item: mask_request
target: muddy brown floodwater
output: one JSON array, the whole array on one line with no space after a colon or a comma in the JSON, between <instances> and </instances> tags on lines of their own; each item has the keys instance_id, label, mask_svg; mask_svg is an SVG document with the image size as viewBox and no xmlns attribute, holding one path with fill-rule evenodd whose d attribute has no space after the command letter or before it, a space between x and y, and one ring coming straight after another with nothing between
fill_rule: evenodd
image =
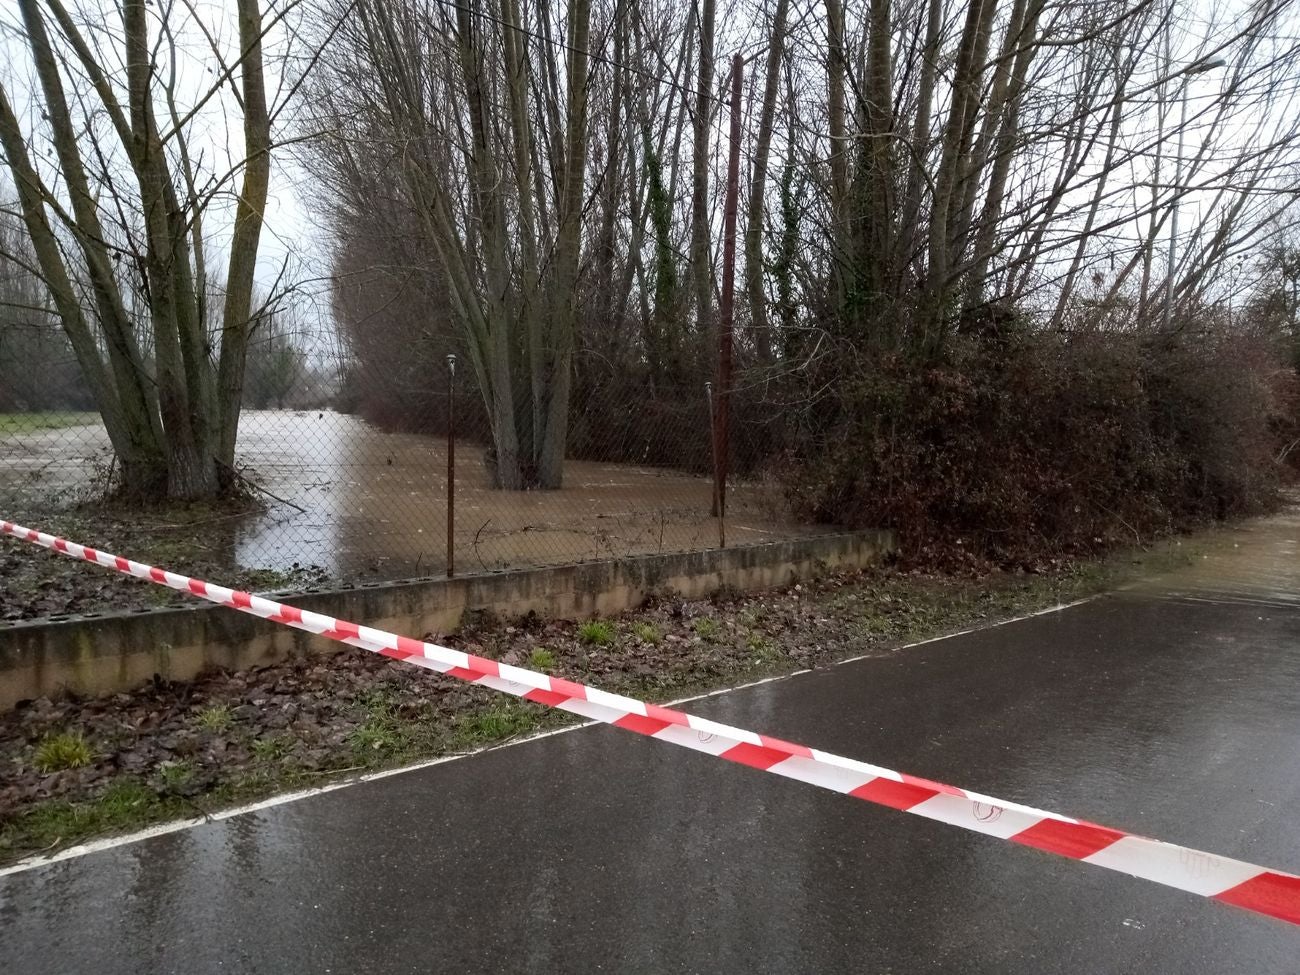
<instances>
[{"instance_id":1,"label":"muddy brown floodwater","mask_svg":"<svg viewBox=\"0 0 1300 975\"><path fill-rule=\"evenodd\" d=\"M318 566L339 577L392 578L444 572L446 544L446 442L443 438L381 432L357 417L326 411L249 411L242 416L237 456L264 489L279 498L264 512L230 526L233 557L240 566L281 568L295 563ZM490 489L481 446L457 443L455 548L457 571L466 572L715 547L719 528L710 514L711 481L660 469L582 461L568 461L563 490L506 492ZM93 488L94 475L109 463L108 441L98 423L6 436L0 443L0 501L11 498L71 500ZM728 491L727 544L744 544L811 533L784 513L778 488L744 481Z\"/></svg>"}]
</instances>

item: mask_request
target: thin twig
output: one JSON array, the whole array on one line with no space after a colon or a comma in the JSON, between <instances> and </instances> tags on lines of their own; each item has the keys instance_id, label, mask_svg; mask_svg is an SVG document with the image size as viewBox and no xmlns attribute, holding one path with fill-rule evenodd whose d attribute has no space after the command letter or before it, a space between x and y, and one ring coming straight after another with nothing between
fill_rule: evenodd
<instances>
[{"instance_id":1,"label":"thin twig","mask_svg":"<svg viewBox=\"0 0 1300 975\"><path fill-rule=\"evenodd\" d=\"M479 551L479 540L482 533L490 523L490 518L482 524L475 533L472 544L472 547L476 557L479 561L482 568L485 572L488 571L487 567Z\"/></svg>"},{"instance_id":2,"label":"thin twig","mask_svg":"<svg viewBox=\"0 0 1300 975\"><path fill-rule=\"evenodd\" d=\"M241 484L252 490L265 495L276 501L294 508L300 512L306 513L307 509L285 498L279 496L257 483L234 467L218 460L218 464L230 472Z\"/></svg>"}]
</instances>

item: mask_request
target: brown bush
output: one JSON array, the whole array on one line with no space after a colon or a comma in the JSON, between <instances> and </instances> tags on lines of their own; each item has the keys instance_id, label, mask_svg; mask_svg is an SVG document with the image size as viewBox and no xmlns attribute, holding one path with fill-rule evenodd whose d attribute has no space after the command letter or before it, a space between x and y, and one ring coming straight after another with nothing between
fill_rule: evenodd
<instances>
[{"instance_id":1,"label":"brown bush","mask_svg":"<svg viewBox=\"0 0 1300 975\"><path fill-rule=\"evenodd\" d=\"M852 525L897 527L907 557L951 567L970 563L1032 566L1042 559L1093 551L1213 519L1265 509L1275 499L1279 468L1273 458L1276 434L1271 425L1291 384L1266 342L1240 336L1193 334L1154 337L1128 333L1067 336L1018 330L1013 322L995 335L958 336L941 362L921 365L901 357L875 356L842 370L826 395L802 414L800 431L783 467L791 501L799 513L818 520Z\"/></svg>"}]
</instances>

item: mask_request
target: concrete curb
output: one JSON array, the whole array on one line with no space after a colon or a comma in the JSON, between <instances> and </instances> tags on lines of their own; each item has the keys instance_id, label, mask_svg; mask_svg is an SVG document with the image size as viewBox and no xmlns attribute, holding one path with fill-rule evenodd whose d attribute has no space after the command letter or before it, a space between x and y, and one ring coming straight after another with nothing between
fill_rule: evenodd
<instances>
[{"instance_id":1,"label":"concrete curb","mask_svg":"<svg viewBox=\"0 0 1300 975\"><path fill-rule=\"evenodd\" d=\"M454 631L467 611L485 610L509 617L534 612L547 617L572 619L633 609L654 592L671 591L685 598L700 598L725 587L743 590L773 588L826 571L867 567L895 548L893 532L871 531L817 536L700 552L646 555L613 560L445 578L424 578L279 596L293 606L417 637ZM339 649L328 641L213 605L95 614L0 624L0 710L24 700L69 691L83 695L129 690L156 675L175 680L189 679L213 668L239 669L278 662L297 654Z\"/></svg>"}]
</instances>

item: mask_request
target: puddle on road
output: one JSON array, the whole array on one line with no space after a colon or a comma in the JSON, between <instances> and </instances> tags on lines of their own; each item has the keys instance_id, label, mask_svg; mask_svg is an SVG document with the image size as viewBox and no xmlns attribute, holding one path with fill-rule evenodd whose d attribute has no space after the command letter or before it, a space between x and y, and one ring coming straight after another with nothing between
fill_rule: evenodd
<instances>
[{"instance_id":1,"label":"puddle on road","mask_svg":"<svg viewBox=\"0 0 1300 975\"><path fill-rule=\"evenodd\" d=\"M1173 572L1141 581L1133 589L1138 592L1186 601L1258 604L1262 606L1300 606L1300 497L1291 496L1284 510L1273 515L1248 521L1238 526L1209 534L1197 544L1192 563Z\"/></svg>"}]
</instances>

